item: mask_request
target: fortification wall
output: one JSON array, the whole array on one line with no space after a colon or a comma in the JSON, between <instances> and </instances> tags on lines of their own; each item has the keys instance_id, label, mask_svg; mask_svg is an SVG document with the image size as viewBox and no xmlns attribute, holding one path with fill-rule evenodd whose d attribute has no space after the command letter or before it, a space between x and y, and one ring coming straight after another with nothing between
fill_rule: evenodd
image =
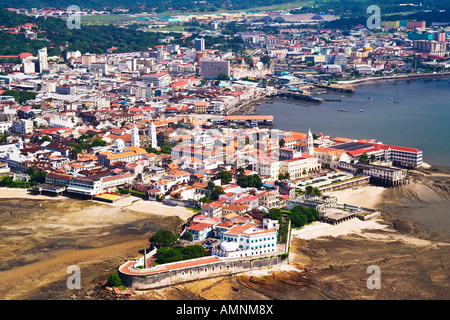
<instances>
[{"instance_id":1,"label":"fortification wall","mask_svg":"<svg viewBox=\"0 0 450 320\"><path fill-rule=\"evenodd\" d=\"M176 270L165 271L158 273L146 275L128 275L123 273L119 273L124 286L140 290L145 290L158 288L198 280L215 277L230 275L252 270L284 264L288 264L288 259L281 256L272 256L270 257L262 257L249 259L229 260Z\"/></svg>"}]
</instances>

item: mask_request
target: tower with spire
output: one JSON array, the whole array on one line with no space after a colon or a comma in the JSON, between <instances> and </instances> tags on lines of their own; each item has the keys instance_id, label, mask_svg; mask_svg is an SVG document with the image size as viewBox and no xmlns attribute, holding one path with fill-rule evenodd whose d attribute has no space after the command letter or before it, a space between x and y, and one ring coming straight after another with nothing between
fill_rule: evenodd
<instances>
[{"instance_id":1,"label":"tower with spire","mask_svg":"<svg viewBox=\"0 0 450 320\"><path fill-rule=\"evenodd\" d=\"M311 155L315 154L314 153L313 135L312 134L310 130L309 128L309 130L306 139L306 152Z\"/></svg>"},{"instance_id":2,"label":"tower with spire","mask_svg":"<svg viewBox=\"0 0 450 320\"><path fill-rule=\"evenodd\" d=\"M140 147L140 143L139 132L137 127L135 123L134 126L132 130L131 141L131 146Z\"/></svg>"},{"instance_id":3,"label":"tower with spire","mask_svg":"<svg viewBox=\"0 0 450 320\"><path fill-rule=\"evenodd\" d=\"M154 122L151 122L149 130L149 134L151 141L151 148L157 149L158 148L157 139L156 128L154 124Z\"/></svg>"}]
</instances>

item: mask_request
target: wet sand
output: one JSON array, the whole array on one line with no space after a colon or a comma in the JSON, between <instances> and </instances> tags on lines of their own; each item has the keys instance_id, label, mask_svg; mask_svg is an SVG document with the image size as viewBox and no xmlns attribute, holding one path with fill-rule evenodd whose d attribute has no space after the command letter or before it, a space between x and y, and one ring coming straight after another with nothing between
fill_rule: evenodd
<instances>
[{"instance_id":1,"label":"wet sand","mask_svg":"<svg viewBox=\"0 0 450 320\"><path fill-rule=\"evenodd\" d=\"M133 206L132 202L111 205L94 201L77 200L63 197L54 198L46 196L29 196L22 190L15 190L14 194L20 199L12 199L7 195L13 191L2 191L3 198L0 213L0 299L18 299L22 300L43 299L70 299L71 296L86 295L100 282L105 280L110 273L116 272L117 268L124 260L141 256L139 252L149 246L148 240L152 233L163 228L179 231L187 214L193 215L192 211L167 206L168 211L160 210L154 204ZM80 266L82 289L74 291L67 288L66 281L70 274L65 272L70 265ZM131 199L138 202L142 199Z\"/></svg>"}]
</instances>

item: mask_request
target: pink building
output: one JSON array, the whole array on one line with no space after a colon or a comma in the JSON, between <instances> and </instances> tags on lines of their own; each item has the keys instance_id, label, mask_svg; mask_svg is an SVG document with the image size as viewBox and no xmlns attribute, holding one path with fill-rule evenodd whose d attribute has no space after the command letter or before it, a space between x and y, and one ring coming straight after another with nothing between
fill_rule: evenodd
<instances>
[{"instance_id":1,"label":"pink building","mask_svg":"<svg viewBox=\"0 0 450 320\"><path fill-rule=\"evenodd\" d=\"M407 21L406 28L409 29L414 29L416 28L421 29L426 27L426 21Z\"/></svg>"}]
</instances>

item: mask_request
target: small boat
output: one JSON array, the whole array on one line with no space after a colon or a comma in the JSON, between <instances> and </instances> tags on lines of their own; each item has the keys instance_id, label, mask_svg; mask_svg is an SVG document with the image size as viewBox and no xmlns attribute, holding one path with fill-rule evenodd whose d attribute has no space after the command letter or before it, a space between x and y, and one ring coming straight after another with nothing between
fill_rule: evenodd
<instances>
[{"instance_id":1,"label":"small boat","mask_svg":"<svg viewBox=\"0 0 450 320\"><path fill-rule=\"evenodd\" d=\"M400 102L396 101L393 101L393 102L398 104Z\"/></svg>"},{"instance_id":2,"label":"small boat","mask_svg":"<svg viewBox=\"0 0 450 320\"><path fill-rule=\"evenodd\" d=\"M349 112L347 110L343 109L339 109L336 111L347 112Z\"/></svg>"},{"instance_id":3,"label":"small boat","mask_svg":"<svg viewBox=\"0 0 450 320\"><path fill-rule=\"evenodd\" d=\"M371 97L367 98L370 100L373 100L373 98Z\"/></svg>"}]
</instances>

